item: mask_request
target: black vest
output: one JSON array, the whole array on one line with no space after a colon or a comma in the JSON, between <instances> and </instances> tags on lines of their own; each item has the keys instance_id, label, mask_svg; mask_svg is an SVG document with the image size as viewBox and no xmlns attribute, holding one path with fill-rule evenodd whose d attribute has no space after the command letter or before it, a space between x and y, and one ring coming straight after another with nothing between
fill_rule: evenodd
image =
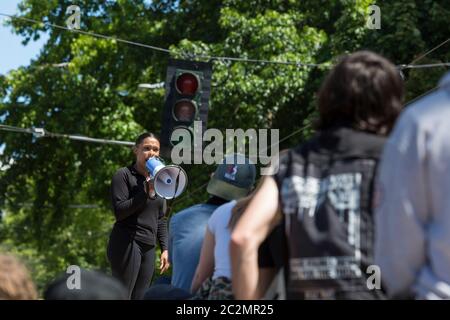
<instances>
[{"instance_id":1,"label":"black vest","mask_svg":"<svg viewBox=\"0 0 450 320\"><path fill-rule=\"evenodd\" d=\"M369 290L367 281L373 272L366 273L368 266L373 264L374 225L372 213L372 196L377 164L386 138L344 127L321 132L305 143L280 156L279 170L274 176L278 186L287 244L286 287L288 299L371 299L383 297L381 291L376 289Z\"/></svg>"}]
</instances>

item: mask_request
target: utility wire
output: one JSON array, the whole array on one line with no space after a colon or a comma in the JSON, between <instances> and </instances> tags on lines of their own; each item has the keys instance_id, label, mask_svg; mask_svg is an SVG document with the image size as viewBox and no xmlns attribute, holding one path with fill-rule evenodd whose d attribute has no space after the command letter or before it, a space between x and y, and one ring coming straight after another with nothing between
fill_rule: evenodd
<instances>
[{"instance_id":1,"label":"utility wire","mask_svg":"<svg viewBox=\"0 0 450 320\"><path fill-rule=\"evenodd\" d=\"M101 209L105 208L105 207L95 204L70 204L66 206L67 208L80 209ZM18 208L31 208L35 206L35 204L27 202L27 203L10 204L9 206L11 207ZM45 205L43 207L47 208L51 208L54 206L49 205Z\"/></svg>"},{"instance_id":2,"label":"utility wire","mask_svg":"<svg viewBox=\"0 0 450 320\"><path fill-rule=\"evenodd\" d=\"M411 69L428 68L445 67L450 67L450 62L445 62L443 63L428 64L418 65L403 65L399 67L402 69Z\"/></svg>"},{"instance_id":3,"label":"utility wire","mask_svg":"<svg viewBox=\"0 0 450 320\"><path fill-rule=\"evenodd\" d=\"M445 44L450 41L450 38L449 38L436 46L432 49L428 51L411 62L409 65L413 65L414 64L418 61L422 59L426 56L430 54L432 52L439 48Z\"/></svg>"},{"instance_id":4,"label":"utility wire","mask_svg":"<svg viewBox=\"0 0 450 320\"><path fill-rule=\"evenodd\" d=\"M20 20L33 23L42 24L46 26L64 30L76 33L87 35L94 37L105 39L112 40L123 43L146 48L157 51L172 54L176 54L176 53L168 49L132 41L126 40L116 37L103 35L98 33L84 31L77 29L71 29L67 27L23 17L19 17L3 13L0 13L0 16L4 16L11 19ZM257 59L243 58L237 57L215 56L201 54L187 53L183 54L189 57L198 58L213 60L232 61L236 61L254 63L269 64L292 65L299 66L318 67L326 64L324 63L317 64L309 63L305 63L297 61L276 61Z\"/></svg>"},{"instance_id":5,"label":"utility wire","mask_svg":"<svg viewBox=\"0 0 450 320\"><path fill-rule=\"evenodd\" d=\"M70 28L54 24L48 22L44 22L32 19L10 15L8 14L0 13L0 16L4 16L11 19L20 20L33 23L42 24L45 26L51 27L68 31L81 34L88 35L94 37L101 38L109 40L113 40L119 42L142 47L150 49L167 53L170 53L170 50L158 47L122 39L116 37L104 35L92 32L88 32L76 29L70 29Z\"/></svg>"},{"instance_id":6,"label":"utility wire","mask_svg":"<svg viewBox=\"0 0 450 320\"><path fill-rule=\"evenodd\" d=\"M50 132L42 128L22 128L1 124L0 125L0 130L7 131L22 133L34 134L38 138L47 137L62 138L66 138L72 140L84 141L88 142L104 144L113 144L118 145L133 146L134 142L103 139L93 138L80 135L75 135L55 133Z\"/></svg>"},{"instance_id":7,"label":"utility wire","mask_svg":"<svg viewBox=\"0 0 450 320\"><path fill-rule=\"evenodd\" d=\"M145 48L157 51L172 54L176 53L168 49L127 40L112 36L107 36L102 34L75 29L70 28L54 24L48 22L44 22L33 19L22 17L18 17L10 14L0 13L0 16L3 16L12 19L20 20L32 23L42 24L45 26L59 29L67 31L104 39L113 40L118 42ZM278 61L259 59L244 58L238 57L216 56L183 52L184 55L188 57L222 61L232 61L253 63L266 64L291 65L302 67L319 67L327 65L327 63L305 63L298 61ZM450 38L435 47L414 60L409 64L398 65L397 67L401 69L424 68L432 68L444 66L450 66L450 62L433 64L417 65L413 65L418 61L445 44L450 41Z\"/></svg>"}]
</instances>

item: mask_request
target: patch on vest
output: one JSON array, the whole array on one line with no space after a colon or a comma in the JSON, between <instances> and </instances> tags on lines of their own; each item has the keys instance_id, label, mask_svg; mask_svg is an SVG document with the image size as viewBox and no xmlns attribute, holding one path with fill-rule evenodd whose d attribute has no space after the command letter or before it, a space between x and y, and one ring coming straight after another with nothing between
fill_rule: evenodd
<instances>
[{"instance_id":1,"label":"patch on vest","mask_svg":"<svg viewBox=\"0 0 450 320\"><path fill-rule=\"evenodd\" d=\"M307 218L313 219L318 209L327 201L327 206L331 206L346 229L347 243L351 245L355 254L346 256L327 256L290 258L290 280L317 280L358 278L362 276L362 272L360 268L361 254L360 223L360 198L362 179L362 173L342 173L328 176L322 179L311 177L291 176L284 179L282 183L281 194L283 212L286 216L287 225L300 222Z\"/></svg>"}]
</instances>

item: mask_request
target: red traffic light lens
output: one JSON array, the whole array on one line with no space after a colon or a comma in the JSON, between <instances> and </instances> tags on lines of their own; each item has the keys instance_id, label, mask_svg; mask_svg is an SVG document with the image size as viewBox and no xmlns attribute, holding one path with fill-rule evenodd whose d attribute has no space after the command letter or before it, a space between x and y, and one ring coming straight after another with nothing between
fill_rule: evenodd
<instances>
[{"instance_id":1,"label":"red traffic light lens","mask_svg":"<svg viewBox=\"0 0 450 320\"><path fill-rule=\"evenodd\" d=\"M181 101L177 101L174 107L173 113L175 120L182 122L190 122L194 121L194 120L196 113L197 108L193 102L189 100L179 100Z\"/></svg>"},{"instance_id":2,"label":"red traffic light lens","mask_svg":"<svg viewBox=\"0 0 450 320\"><path fill-rule=\"evenodd\" d=\"M199 85L199 81L197 77L194 74L190 73L183 73L177 77L176 82L176 87L179 93L187 95L193 95L197 92Z\"/></svg>"}]
</instances>

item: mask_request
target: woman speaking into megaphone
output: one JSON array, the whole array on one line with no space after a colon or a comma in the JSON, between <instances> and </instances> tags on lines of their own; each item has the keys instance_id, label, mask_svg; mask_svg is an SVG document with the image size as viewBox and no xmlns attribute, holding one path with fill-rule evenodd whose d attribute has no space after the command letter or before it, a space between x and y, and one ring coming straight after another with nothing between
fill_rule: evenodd
<instances>
[{"instance_id":1,"label":"woman speaking into megaphone","mask_svg":"<svg viewBox=\"0 0 450 320\"><path fill-rule=\"evenodd\" d=\"M148 159L159 156L160 142L154 134L146 132L137 137L133 150L136 159L131 165L119 169L113 177L111 186L112 196L112 205L116 220L110 236L107 252L113 275L123 282L128 291L129 299L142 299L153 275L155 259L156 240L160 242L161 249L160 268L161 274L169 268L168 251L168 238L166 214L166 200L156 194L153 185L153 181L146 167L146 163Z\"/></svg>"}]
</instances>

